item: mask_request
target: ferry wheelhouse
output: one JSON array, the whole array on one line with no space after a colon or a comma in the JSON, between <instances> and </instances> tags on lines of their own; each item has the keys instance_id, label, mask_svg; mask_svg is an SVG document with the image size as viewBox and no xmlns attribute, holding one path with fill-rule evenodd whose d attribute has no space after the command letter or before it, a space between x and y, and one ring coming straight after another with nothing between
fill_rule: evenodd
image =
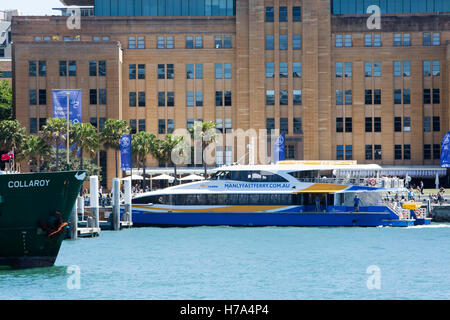
<instances>
[{"instance_id":1,"label":"ferry wheelhouse","mask_svg":"<svg viewBox=\"0 0 450 320\"><path fill-rule=\"evenodd\" d=\"M138 195L132 199L133 223L137 226L215 226L219 225L238 226L409 226L416 224L429 224L419 203L402 204L384 201L384 197L388 193L406 192L403 180L395 177L379 177L377 173L382 168L377 165L359 165L354 161L283 161L273 165L240 165L226 166L215 169L210 179L202 181L178 185L164 189Z\"/></svg>"}]
</instances>

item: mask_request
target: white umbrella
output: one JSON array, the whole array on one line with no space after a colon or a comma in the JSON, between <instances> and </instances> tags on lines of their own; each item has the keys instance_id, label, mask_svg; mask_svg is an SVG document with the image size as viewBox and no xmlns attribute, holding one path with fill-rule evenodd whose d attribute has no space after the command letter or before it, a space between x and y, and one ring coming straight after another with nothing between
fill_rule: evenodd
<instances>
[{"instance_id":1,"label":"white umbrella","mask_svg":"<svg viewBox=\"0 0 450 320\"><path fill-rule=\"evenodd\" d=\"M166 180L173 181L174 179L175 178L171 176L166 174L164 174L154 177L152 177L152 180Z\"/></svg>"},{"instance_id":2,"label":"white umbrella","mask_svg":"<svg viewBox=\"0 0 450 320\"><path fill-rule=\"evenodd\" d=\"M138 175L131 175L133 176L129 176L122 179L123 180L132 178L130 179L132 180L143 180L143 177Z\"/></svg>"},{"instance_id":3,"label":"white umbrella","mask_svg":"<svg viewBox=\"0 0 450 320\"><path fill-rule=\"evenodd\" d=\"M193 174L190 175L185 177L184 177L178 180L183 181L189 181L200 180L204 180L205 178L201 176Z\"/></svg>"}]
</instances>

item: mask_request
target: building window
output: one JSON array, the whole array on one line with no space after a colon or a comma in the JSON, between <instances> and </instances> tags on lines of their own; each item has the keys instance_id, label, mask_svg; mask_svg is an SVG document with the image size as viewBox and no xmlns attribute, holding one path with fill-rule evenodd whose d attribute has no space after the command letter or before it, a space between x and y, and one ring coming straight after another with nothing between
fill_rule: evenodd
<instances>
[{"instance_id":1,"label":"building window","mask_svg":"<svg viewBox=\"0 0 450 320\"><path fill-rule=\"evenodd\" d=\"M431 117L428 116L424 116L423 120L423 124L424 132L431 132Z\"/></svg>"},{"instance_id":2,"label":"building window","mask_svg":"<svg viewBox=\"0 0 450 320\"><path fill-rule=\"evenodd\" d=\"M186 67L186 79L194 79L194 65L192 64L187 64Z\"/></svg>"},{"instance_id":3,"label":"building window","mask_svg":"<svg viewBox=\"0 0 450 320\"><path fill-rule=\"evenodd\" d=\"M195 39L195 49L199 49L203 48L203 40L202 36L196 36Z\"/></svg>"},{"instance_id":4,"label":"building window","mask_svg":"<svg viewBox=\"0 0 450 320\"><path fill-rule=\"evenodd\" d=\"M138 49L145 49L145 37L141 36L139 36L138 39Z\"/></svg>"},{"instance_id":5,"label":"building window","mask_svg":"<svg viewBox=\"0 0 450 320\"><path fill-rule=\"evenodd\" d=\"M352 105L352 90L345 90L345 104L348 105Z\"/></svg>"},{"instance_id":6,"label":"building window","mask_svg":"<svg viewBox=\"0 0 450 320\"><path fill-rule=\"evenodd\" d=\"M301 22L301 7L297 6L294 6L293 9L293 22Z\"/></svg>"},{"instance_id":7,"label":"building window","mask_svg":"<svg viewBox=\"0 0 450 320\"><path fill-rule=\"evenodd\" d=\"M374 105L380 105L381 103L381 89L375 89L374 92Z\"/></svg>"},{"instance_id":8,"label":"building window","mask_svg":"<svg viewBox=\"0 0 450 320\"><path fill-rule=\"evenodd\" d=\"M302 118L293 118L293 133L296 134L301 134L303 133L302 128Z\"/></svg>"},{"instance_id":9,"label":"building window","mask_svg":"<svg viewBox=\"0 0 450 320\"><path fill-rule=\"evenodd\" d=\"M342 145L337 145L336 148L336 160L344 160L344 146Z\"/></svg>"},{"instance_id":10,"label":"building window","mask_svg":"<svg viewBox=\"0 0 450 320\"><path fill-rule=\"evenodd\" d=\"M167 132L168 134L172 134L173 133L175 128L174 119L167 119Z\"/></svg>"},{"instance_id":11,"label":"building window","mask_svg":"<svg viewBox=\"0 0 450 320\"><path fill-rule=\"evenodd\" d=\"M138 64L138 79L145 79L145 64Z\"/></svg>"},{"instance_id":12,"label":"building window","mask_svg":"<svg viewBox=\"0 0 450 320\"><path fill-rule=\"evenodd\" d=\"M33 89L32 89L30 90L29 91L29 104L32 105L37 105L37 90Z\"/></svg>"},{"instance_id":13,"label":"building window","mask_svg":"<svg viewBox=\"0 0 450 320\"><path fill-rule=\"evenodd\" d=\"M381 129L381 117L375 117L374 120L374 132L379 132L383 131Z\"/></svg>"},{"instance_id":14,"label":"building window","mask_svg":"<svg viewBox=\"0 0 450 320\"><path fill-rule=\"evenodd\" d=\"M411 74L410 69L410 62L408 61L404 61L403 64L403 76L406 77L410 77Z\"/></svg>"},{"instance_id":15,"label":"building window","mask_svg":"<svg viewBox=\"0 0 450 320\"><path fill-rule=\"evenodd\" d=\"M374 77L381 77L381 62L374 62Z\"/></svg>"},{"instance_id":16,"label":"building window","mask_svg":"<svg viewBox=\"0 0 450 320\"><path fill-rule=\"evenodd\" d=\"M428 77L431 76L431 62L429 61L424 61L423 64L423 75L424 77Z\"/></svg>"},{"instance_id":17,"label":"building window","mask_svg":"<svg viewBox=\"0 0 450 320\"><path fill-rule=\"evenodd\" d=\"M193 49L194 47L194 38L191 36L187 36L186 39L186 49Z\"/></svg>"},{"instance_id":18,"label":"building window","mask_svg":"<svg viewBox=\"0 0 450 320\"><path fill-rule=\"evenodd\" d=\"M351 78L352 76L352 62L346 62L345 65L345 77L347 78Z\"/></svg>"},{"instance_id":19,"label":"building window","mask_svg":"<svg viewBox=\"0 0 450 320\"><path fill-rule=\"evenodd\" d=\"M394 104L401 104L402 102L402 98L401 89L394 89Z\"/></svg>"},{"instance_id":20,"label":"building window","mask_svg":"<svg viewBox=\"0 0 450 320\"><path fill-rule=\"evenodd\" d=\"M136 96L136 92L129 92L129 106L132 107L136 107L137 101Z\"/></svg>"},{"instance_id":21,"label":"building window","mask_svg":"<svg viewBox=\"0 0 450 320\"><path fill-rule=\"evenodd\" d=\"M440 89L438 88L434 88L432 92L433 92L433 104L440 104Z\"/></svg>"},{"instance_id":22,"label":"building window","mask_svg":"<svg viewBox=\"0 0 450 320\"><path fill-rule=\"evenodd\" d=\"M270 134L271 134L271 131L275 129L275 122L274 118L267 118L266 121L266 125L267 133Z\"/></svg>"},{"instance_id":23,"label":"building window","mask_svg":"<svg viewBox=\"0 0 450 320\"><path fill-rule=\"evenodd\" d=\"M199 91L197 91L196 94L196 106L203 106L203 92Z\"/></svg>"},{"instance_id":24,"label":"building window","mask_svg":"<svg viewBox=\"0 0 450 320\"><path fill-rule=\"evenodd\" d=\"M279 50L288 50L288 35L286 34L280 34L279 37Z\"/></svg>"},{"instance_id":25,"label":"building window","mask_svg":"<svg viewBox=\"0 0 450 320\"><path fill-rule=\"evenodd\" d=\"M174 65L172 64L167 64L167 70L166 68L167 74L167 79L174 79Z\"/></svg>"},{"instance_id":26,"label":"building window","mask_svg":"<svg viewBox=\"0 0 450 320\"><path fill-rule=\"evenodd\" d=\"M195 67L195 78L198 79L203 79L203 64L196 64Z\"/></svg>"},{"instance_id":27,"label":"building window","mask_svg":"<svg viewBox=\"0 0 450 320\"><path fill-rule=\"evenodd\" d=\"M77 68L76 61L69 61L68 67L69 75L70 76L76 76L77 72Z\"/></svg>"},{"instance_id":28,"label":"building window","mask_svg":"<svg viewBox=\"0 0 450 320\"><path fill-rule=\"evenodd\" d=\"M223 77L223 68L222 64L215 64L215 78L218 79L222 79Z\"/></svg>"},{"instance_id":29,"label":"building window","mask_svg":"<svg viewBox=\"0 0 450 320\"><path fill-rule=\"evenodd\" d=\"M275 69L274 64L273 62L267 62L266 65L266 78L274 78Z\"/></svg>"},{"instance_id":30,"label":"building window","mask_svg":"<svg viewBox=\"0 0 450 320\"><path fill-rule=\"evenodd\" d=\"M36 71L37 71L36 65L36 61L29 61L29 76L31 77L35 77L37 73Z\"/></svg>"},{"instance_id":31,"label":"building window","mask_svg":"<svg viewBox=\"0 0 450 320\"><path fill-rule=\"evenodd\" d=\"M299 34L293 34L293 50L301 50L301 35Z\"/></svg>"},{"instance_id":32,"label":"building window","mask_svg":"<svg viewBox=\"0 0 450 320\"><path fill-rule=\"evenodd\" d=\"M230 36L224 36L224 46L222 46L226 49L228 49L232 48L232 37Z\"/></svg>"},{"instance_id":33,"label":"building window","mask_svg":"<svg viewBox=\"0 0 450 320\"><path fill-rule=\"evenodd\" d=\"M37 118L30 118L30 120L29 133L32 134L37 133Z\"/></svg>"},{"instance_id":34,"label":"building window","mask_svg":"<svg viewBox=\"0 0 450 320\"><path fill-rule=\"evenodd\" d=\"M370 117L366 117L365 120L365 132L372 132L372 118Z\"/></svg>"},{"instance_id":35,"label":"building window","mask_svg":"<svg viewBox=\"0 0 450 320\"><path fill-rule=\"evenodd\" d=\"M158 64L158 68L157 72L158 76L158 79L165 79L165 65L163 64Z\"/></svg>"},{"instance_id":36,"label":"building window","mask_svg":"<svg viewBox=\"0 0 450 320\"><path fill-rule=\"evenodd\" d=\"M280 74L279 73L280 78L288 78L288 63L286 62L280 62L279 66L279 70Z\"/></svg>"},{"instance_id":37,"label":"building window","mask_svg":"<svg viewBox=\"0 0 450 320\"><path fill-rule=\"evenodd\" d=\"M101 76L106 76L106 61L102 60L98 62L98 75Z\"/></svg>"},{"instance_id":38,"label":"building window","mask_svg":"<svg viewBox=\"0 0 450 320\"><path fill-rule=\"evenodd\" d=\"M374 145L374 156L375 160L382 160L382 150L381 145Z\"/></svg>"},{"instance_id":39,"label":"building window","mask_svg":"<svg viewBox=\"0 0 450 320\"><path fill-rule=\"evenodd\" d=\"M136 37L132 36L131 36L129 37L128 38L128 48L131 49L136 49Z\"/></svg>"},{"instance_id":40,"label":"building window","mask_svg":"<svg viewBox=\"0 0 450 320\"><path fill-rule=\"evenodd\" d=\"M394 156L395 160L402 160L402 145L395 145L394 150Z\"/></svg>"},{"instance_id":41,"label":"building window","mask_svg":"<svg viewBox=\"0 0 450 320\"><path fill-rule=\"evenodd\" d=\"M130 122L131 134L136 134L137 132L137 126L136 119L130 119L129 122Z\"/></svg>"},{"instance_id":42,"label":"building window","mask_svg":"<svg viewBox=\"0 0 450 320\"><path fill-rule=\"evenodd\" d=\"M289 103L289 97L288 90L280 90L280 105L288 105Z\"/></svg>"},{"instance_id":43,"label":"building window","mask_svg":"<svg viewBox=\"0 0 450 320\"><path fill-rule=\"evenodd\" d=\"M271 106L273 106L275 103L275 97L274 90L266 90L266 105Z\"/></svg>"},{"instance_id":44,"label":"building window","mask_svg":"<svg viewBox=\"0 0 450 320\"><path fill-rule=\"evenodd\" d=\"M370 62L365 62L365 77L372 77L372 63Z\"/></svg>"},{"instance_id":45,"label":"building window","mask_svg":"<svg viewBox=\"0 0 450 320\"><path fill-rule=\"evenodd\" d=\"M431 89L423 89L423 103L426 104L431 104Z\"/></svg>"},{"instance_id":46,"label":"building window","mask_svg":"<svg viewBox=\"0 0 450 320\"><path fill-rule=\"evenodd\" d=\"M231 91L225 91L224 94L224 105L227 106L232 106L232 95Z\"/></svg>"},{"instance_id":47,"label":"building window","mask_svg":"<svg viewBox=\"0 0 450 320\"><path fill-rule=\"evenodd\" d=\"M129 79L136 79L136 65L134 64L130 64L129 67Z\"/></svg>"},{"instance_id":48,"label":"building window","mask_svg":"<svg viewBox=\"0 0 450 320\"><path fill-rule=\"evenodd\" d=\"M401 132L402 130L402 118L400 117L394 117L394 132Z\"/></svg>"},{"instance_id":49,"label":"building window","mask_svg":"<svg viewBox=\"0 0 450 320\"><path fill-rule=\"evenodd\" d=\"M365 39L364 42L364 46L367 47L372 47L372 34L365 34L364 39Z\"/></svg>"},{"instance_id":50,"label":"building window","mask_svg":"<svg viewBox=\"0 0 450 320\"><path fill-rule=\"evenodd\" d=\"M411 147L408 143L408 145L404 145L404 160L410 160L411 158Z\"/></svg>"},{"instance_id":51,"label":"building window","mask_svg":"<svg viewBox=\"0 0 450 320\"><path fill-rule=\"evenodd\" d=\"M97 77L97 61L89 61L89 76L95 77L96 75ZM60 61L60 71L61 69L61 62L65 62L64 61Z\"/></svg>"},{"instance_id":52,"label":"building window","mask_svg":"<svg viewBox=\"0 0 450 320\"><path fill-rule=\"evenodd\" d=\"M295 159L295 146L293 145L286 145L285 148L286 159Z\"/></svg>"},{"instance_id":53,"label":"building window","mask_svg":"<svg viewBox=\"0 0 450 320\"><path fill-rule=\"evenodd\" d=\"M367 105L371 105L372 103L372 90L368 89L366 90L365 91L365 104Z\"/></svg>"},{"instance_id":54,"label":"building window","mask_svg":"<svg viewBox=\"0 0 450 320\"><path fill-rule=\"evenodd\" d=\"M174 47L174 37L172 36L168 36L166 39L166 48L169 49L173 49Z\"/></svg>"},{"instance_id":55,"label":"building window","mask_svg":"<svg viewBox=\"0 0 450 320\"><path fill-rule=\"evenodd\" d=\"M343 119L342 117L338 117L337 119L336 117L336 132L339 133L343 132Z\"/></svg>"},{"instance_id":56,"label":"building window","mask_svg":"<svg viewBox=\"0 0 450 320\"><path fill-rule=\"evenodd\" d=\"M394 46L401 46L402 44L402 34L400 33L395 33L394 36Z\"/></svg>"},{"instance_id":57,"label":"building window","mask_svg":"<svg viewBox=\"0 0 450 320\"><path fill-rule=\"evenodd\" d=\"M39 67L38 71L38 75L41 77L45 77L46 76L46 72L47 68L46 65L46 61L39 61L38 65Z\"/></svg>"},{"instance_id":58,"label":"building window","mask_svg":"<svg viewBox=\"0 0 450 320\"><path fill-rule=\"evenodd\" d=\"M46 125L46 118L39 118L39 129L37 130L42 131L44 125Z\"/></svg>"},{"instance_id":59,"label":"building window","mask_svg":"<svg viewBox=\"0 0 450 320\"><path fill-rule=\"evenodd\" d=\"M106 89L100 89L98 90L99 96L99 105L106 105L107 103L107 94Z\"/></svg>"},{"instance_id":60,"label":"building window","mask_svg":"<svg viewBox=\"0 0 450 320\"><path fill-rule=\"evenodd\" d=\"M338 47L343 47L343 35L336 35L335 38L335 46Z\"/></svg>"},{"instance_id":61,"label":"building window","mask_svg":"<svg viewBox=\"0 0 450 320\"><path fill-rule=\"evenodd\" d=\"M336 78L342 78L343 76L343 63L341 62L336 62L336 73L335 71Z\"/></svg>"},{"instance_id":62,"label":"building window","mask_svg":"<svg viewBox=\"0 0 450 320\"><path fill-rule=\"evenodd\" d=\"M268 22L274 22L274 8L272 7L266 7L265 17L265 21Z\"/></svg>"},{"instance_id":63,"label":"building window","mask_svg":"<svg viewBox=\"0 0 450 320\"><path fill-rule=\"evenodd\" d=\"M159 119L158 122L158 134L165 134L166 132L166 127L165 120L163 119Z\"/></svg>"},{"instance_id":64,"label":"building window","mask_svg":"<svg viewBox=\"0 0 450 320\"><path fill-rule=\"evenodd\" d=\"M280 7L279 8L279 22L287 22L288 20L288 8L284 6Z\"/></svg>"},{"instance_id":65,"label":"building window","mask_svg":"<svg viewBox=\"0 0 450 320\"><path fill-rule=\"evenodd\" d=\"M164 49L165 47L165 38L162 36L158 36L157 39L157 48L160 49Z\"/></svg>"},{"instance_id":66,"label":"building window","mask_svg":"<svg viewBox=\"0 0 450 320\"><path fill-rule=\"evenodd\" d=\"M232 71L231 64L224 64L224 78L227 79L231 79L232 77Z\"/></svg>"},{"instance_id":67,"label":"building window","mask_svg":"<svg viewBox=\"0 0 450 320\"><path fill-rule=\"evenodd\" d=\"M350 117L346 117L345 120L345 132L350 132L348 133L352 132L352 118Z\"/></svg>"},{"instance_id":68,"label":"building window","mask_svg":"<svg viewBox=\"0 0 450 320\"><path fill-rule=\"evenodd\" d=\"M173 107L174 105L174 92L172 91L168 91L167 94L167 106L169 107Z\"/></svg>"},{"instance_id":69,"label":"building window","mask_svg":"<svg viewBox=\"0 0 450 320\"><path fill-rule=\"evenodd\" d=\"M59 61L59 76L63 77L67 76L67 61Z\"/></svg>"},{"instance_id":70,"label":"building window","mask_svg":"<svg viewBox=\"0 0 450 320\"><path fill-rule=\"evenodd\" d=\"M401 77L402 75L402 65L400 61L394 61L394 77Z\"/></svg>"},{"instance_id":71,"label":"building window","mask_svg":"<svg viewBox=\"0 0 450 320\"><path fill-rule=\"evenodd\" d=\"M289 131L288 128L288 118L280 118L280 134L281 134L285 133L283 134L287 135Z\"/></svg>"},{"instance_id":72,"label":"building window","mask_svg":"<svg viewBox=\"0 0 450 320\"><path fill-rule=\"evenodd\" d=\"M434 46L439 46L441 44L440 41L440 33L433 33L432 44Z\"/></svg>"},{"instance_id":73,"label":"building window","mask_svg":"<svg viewBox=\"0 0 450 320\"><path fill-rule=\"evenodd\" d=\"M302 105L302 90L293 90L293 105Z\"/></svg>"},{"instance_id":74,"label":"building window","mask_svg":"<svg viewBox=\"0 0 450 320\"><path fill-rule=\"evenodd\" d=\"M138 128L139 132L143 132L146 131L146 124L145 119L139 119L138 122Z\"/></svg>"},{"instance_id":75,"label":"building window","mask_svg":"<svg viewBox=\"0 0 450 320\"><path fill-rule=\"evenodd\" d=\"M403 120L403 128L404 132L410 132L411 130L411 118L409 117L404 117Z\"/></svg>"},{"instance_id":76,"label":"building window","mask_svg":"<svg viewBox=\"0 0 450 320\"><path fill-rule=\"evenodd\" d=\"M47 93L46 89L39 89L39 105L46 105L47 103L47 96L46 92Z\"/></svg>"},{"instance_id":77,"label":"building window","mask_svg":"<svg viewBox=\"0 0 450 320\"><path fill-rule=\"evenodd\" d=\"M218 49L222 48L223 47L222 36L215 36L215 48Z\"/></svg>"},{"instance_id":78,"label":"building window","mask_svg":"<svg viewBox=\"0 0 450 320\"><path fill-rule=\"evenodd\" d=\"M433 76L440 76L440 61L433 61L432 64L432 72Z\"/></svg>"},{"instance_id":79,"label":"building window","mask_svg":"<svg viewBox=\"0 0 450 320\"><path fill-rule=\"evenodd\" d=\"M404 35L403 33L403 46L410 46L411 44L410 38L410 34L409 33L405 33Z\"/></svg>"},{"instance_id":80,"label":"building window","mask_svg":"<svg viewBox=\"0 0 450 320\"><path fill-rule=\"evenodd\" d=\"M431 44L431 34L427 32L423 34L423 45L426 46L430 46Z\"/></svg>"},{"instance_id":81,"label":"building window","mask_svg":"<svg viewBox=\"0 0 450 320\"><path fill-rule=\"evenodd\" d=\"M373 150L372 145L365 145L365 159L368 160L372 160L373 158Z\"/></svg>"},{"instance_id":82,"label":"building window","mask_svg":"<svg viewBox=\"0 0 450 320\"><path fill-rule=\"evenodd\" d=\"M298 78L302 77L302 66L301 62L293 62L293 76L294 78Z\"/></svg>"},{"instance_id":83,"label":"building window","mask_svg":"<svg viewBox=\"0 0 450 320\"><path fill-rule=\"evenodd\" d=\"M344 46L347 47L352 47L352 35L350 34L346 34L344 40L345 38Z\"/></svg>"},{"instance_id":84,"label":"building window","mask_svg":"<svg viewBox=\"0 0 450 320\"><path fill-rule=\"evenodd\" d=\"M343 91L341 90L336 90L336 105L343 105Z\"/></svg>"},{"instance_id":85,"label":"building window","mask_svg":"<svg viewBox=\"0 0 450 320\"><path fill-rule=\"evenodd\" d=\"M266 51L267 50L274 50L274 35L266 35L265 44Z\"/></svg>"},{"instance_id":86,"label":"building window","mask_svg":"<svg viewBox=\"0 0 450 320\"><path fill-rule=\"evenodd\" d=\"M138 106L141 107L145 107L146 105L146 96L145 92L138 92Z\"/></svg>"},{"instance_id":87,"label":"building window","mask_svg":"<svg viewBox=\"0 0 450 320\"><path fill-rule=\"evenodd\" d=\"M403 89L403 104L408 105L406 104L410 104L411 96L410 89Z\"/></svg>"},{"instance_id":88,"label":"building window","mask_svg":"<svg viewBox=\"0 0 450 320\"><path fill-rule=\"evenodd\" d=\"M100 117L99 120L99 132L102 132L104 128L106 120L106 118L102 117Z\"/></svg>"},{"instance_id":89,"label":"building window","mask_svg":"<svg viewBox=\"0 0 450 320\"><path fill-rule=\"evenodd\" d=\"M97 103L97 89L90 89L90 96L89 94L90 100L90 104L92 105L96 105Z\"/></svg>"},{"instance_id":90,"label":"building window","mask_svg":"<svg viewBox=\"0 0 450 320\"><path fill-rule=\"evenodd\" d=\"M214 105L219 106L223 106L223 92L221 91L216 91L215 98L216 104Z\"/></svg>"},{"instance_id":91,"label":"building window","mask_svg":"<svg viewBox=\"0 0 450 320\"><path fill-rule=\"evenodd\" d=\"M440 126L440 117L438 116L434 116L433 119L433 131L435 132L439 132L441 131Z\"/></svg>"},{"instance_id":92,"label":"building window","mask_svg":"<svg viewBox=\"0 0 450 320\"><path fill-rule=\"evenodd\" d=\"M352 154L352 145L346 145L345 148L345 160L351 160L353 159Z\"/></svg>"},{"instance_id":93,"label":"building window","mask_svg":"<svg viewBox=\"0 0 450 320\"><path fill-rule=\"evenodd\" d=\"M193 91L189 91L187 92L186 93L186 100L187 98L186 105L189 106L194 106L194 93Z\"/></svg>"}]
</instances>

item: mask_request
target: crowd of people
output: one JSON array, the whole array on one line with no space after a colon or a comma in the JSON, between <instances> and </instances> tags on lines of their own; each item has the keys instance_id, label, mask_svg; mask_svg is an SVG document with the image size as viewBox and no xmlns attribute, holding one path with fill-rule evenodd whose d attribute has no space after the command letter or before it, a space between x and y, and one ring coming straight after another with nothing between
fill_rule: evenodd
<instances>
[{"instance_id":1,"label":"crowd of people","mask_svg":"<svg viewBox=\"0 0 450 320\"><path fill-rule=\"evenodd\" d=\"M412 184L409 185L408 192L395 193L393 196L389 191L385 200L389 202L389 201L394 202L403 203L407 201L413 201L428 200L424 193L424 184L422 180L418 185ZM440 187L436 194L429 194L428 198L432 203L436 203L443 204L446 200L444 196L445 191L444 187Z\"/></svg>"}]
</instances>

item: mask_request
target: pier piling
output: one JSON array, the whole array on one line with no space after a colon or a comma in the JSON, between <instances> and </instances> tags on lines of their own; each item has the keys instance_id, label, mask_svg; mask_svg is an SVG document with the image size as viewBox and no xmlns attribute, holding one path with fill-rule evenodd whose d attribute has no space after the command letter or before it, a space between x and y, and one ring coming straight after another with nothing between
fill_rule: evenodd
<instances>
[{"instance_id":1,"label":"pier piling","mask_svg":"<svg viewBox=\"0 0 450 320\"><path fill-rule=\"evenodd\" d=\"M84 221L84 197L78 197L77 200L77 214L81 217L81 221Z\"/></svg>"},{"instance_id":2,"label":"pier piling","mask_svg":"<svg viewBox=\"0 0 450 320\"><path fill-rule=\"evenodd\" d=\"M131 225L132 221L132 195L131 190L132 188L130 179L125 179L124 182L124 192L125 212L126 214L128 225Z\"/></svg>"},{"instance_id":3,"label":"pier piling","mask_svg":"<svg viewBox=\"0 0 450 320\"><path fill-rule=\"evenodd\" d=\"M70 228L70 239L76 240L78 237L78 212L77 207L78 209L77 202L79 201L76 201L74 205L71 213Z\"/></svg>"},{"instance_id":4,"label":"pier piling","mask_svg":"<svg viewBox=\"0 0 450 320\"><path fill-rule=\"evenodd\" d=\"M120 230L120 181L117 177L113 179L112 192L113 204L112 208L113 216L113 229L116 230Z\"/></svg>"},{"instance_id":5,"label":"pier piling","mask_svg":"<svg viewBox=\"0 0 450 320\"><path fill-rule=\"evenodd\" d=\"M96 176L91 176L90 179L90 203L91 215L94 219L94 223L96 228L100 228L99 217L99 200L98 177Z\"/></svg>"}]
</instances>

